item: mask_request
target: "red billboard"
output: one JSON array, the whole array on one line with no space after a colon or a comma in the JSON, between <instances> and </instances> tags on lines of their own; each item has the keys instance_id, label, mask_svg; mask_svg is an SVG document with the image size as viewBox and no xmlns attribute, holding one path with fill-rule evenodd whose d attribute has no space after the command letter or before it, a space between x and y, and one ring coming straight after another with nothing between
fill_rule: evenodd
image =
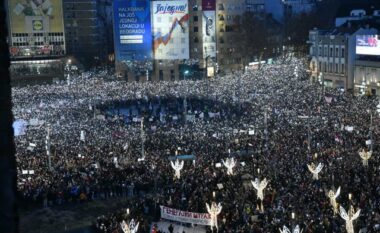
<instances>
[{"instance_id":1,"label":"red billboard","mask_svg":"<svg viewBox=\"0 0 380 233\"><path fill-rule=\"evenodd\" d=\"M202 0L202 10L205 11L215 11L216 9L216 0Z\"/></svg>"}]
</instances>

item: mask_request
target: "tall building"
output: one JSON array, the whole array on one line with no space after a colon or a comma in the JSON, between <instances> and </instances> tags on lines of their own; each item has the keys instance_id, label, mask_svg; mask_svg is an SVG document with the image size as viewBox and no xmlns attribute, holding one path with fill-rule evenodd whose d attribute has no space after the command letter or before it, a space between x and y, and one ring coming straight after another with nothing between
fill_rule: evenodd
<instances>
[{"instance_id":1,"label":"tall building","mask_svg":"<svg viewBox=\"0 0 380 233\"><path fill-rule=\"evenodd\" d=\"M18 0L7 0L9 31L9 43L11 59L11 74L13 79L32 77L38 77L59 78L63 77L63 66L62 59L66 53L66 46L64 34L64 29L62 4L61 0L24 1Z\"/></svg>"},{"instance_id":2,"label":"tall building","mask_svg":"<svg viewBox=\"0 0 380 233\"><path fill-rule=\"evenodd\" d=\"M102 22L99 19L99 2L96 0L63 0L63 7L65 26L65 33L67 45L67 54L69 58L75 62L76 61L88 67L99 64L103 64L108 58L106 36Z\"/></svg>"},{"instance_id":3,"label":"tall building","mask_svg":"<svg viewBox=\"0 0 380 233\"><path fill-rule=\"evenodd\" d=\"M357 12L364 12L361 19L348 20L339 26L328 30L322 30L314 29L309 32L310 54L311 60L310 67L312 80L322 82L324 86L332 88L341 88L352 92L356 94L363 94L365 93L380 94L380 64L378 57L380 54L380 43L377 43L378 36L378 30L380 27L379 21L380 17L373 15L375 17L368 17L365 10L361 9L353 9L346 15L351 16Z\"/></svg>"}]
</instances>

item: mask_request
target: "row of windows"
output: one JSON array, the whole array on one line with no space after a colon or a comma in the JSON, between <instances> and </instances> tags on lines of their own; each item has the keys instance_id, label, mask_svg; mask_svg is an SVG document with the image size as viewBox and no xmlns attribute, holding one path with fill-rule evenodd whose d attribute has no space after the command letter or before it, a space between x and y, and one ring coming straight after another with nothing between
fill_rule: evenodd
<instances>
[{"instance_id":1,"label":"row of windows","mask_svg":"<svg viewBox=\"0 0 380 233\"><path fill-rule=\"evenodd\" d=\"M13 39L12 37L12 42L20 43L35 42L33 41L40 42L62 42L64 41L64 37L14 37Z\"/></svg>"},{"instance_id":2,"label":"row of windows","mask_svg":"<svg viewBox=\"0 0 380 233\"><path fill-rule=\"evenodd\" d=\"M320 45L318 52L318 56L331 57L339 57L344 58L345 56L345 48L340 48L342 49L330 47L330 50L328 47L324 47L324 50Z\"/></svg>"},{"instance_id":3,"label":"row of windows","mask_svg":"<svg viewBox=\"0 0 380 233\"><path fill-rule=\"evenodd\" d=\"M35 42L31 43L25 42L15 42L11 44L14 46L28 46L33 45L37 46L46 45L48 44L44 42ZM48 45L64 45L64 42L62 41L58 42L49 42Z\"/></svg>"},{"instance_id":4,"label":"row of windows","mask_svg":"<svg viewBox=\"0 0 380 233\"><path fill-rule=\"evenodd\" d=\"M321 72L335 73L339 73L344 74L345 72L345 64L340 64L340 65L337 63L334 64L334 63L319 62L319 68Z\"/></svg>"},{"instance_id":5,"label":"row of windows","mask_svg":"<svg viewBox=\"0 0 380 233\"><path fill-rule=\"evenodd\" d=\"M51 32L49 33L29 33L31 34L27 33L12 33L12 37L22 37L39 36L45 36L43 35L52 36L64 36L63 32Z\"/></svg>"}]
</instances>

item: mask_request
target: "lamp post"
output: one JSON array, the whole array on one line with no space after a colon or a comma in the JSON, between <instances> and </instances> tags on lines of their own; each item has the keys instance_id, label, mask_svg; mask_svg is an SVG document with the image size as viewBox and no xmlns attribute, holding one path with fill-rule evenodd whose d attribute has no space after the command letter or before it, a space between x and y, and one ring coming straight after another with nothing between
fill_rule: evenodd
<instances>
[{"instance_id":1,"label":"lamp post","mask_svg":"<svg viewBox=\"0 0 380 233\"><path fill-rule=\"evenodd\" d=\"M266 178L264 178L261 182L259 178L256 178L255 181L251 181L251 182L253 186L257 191L257 199L259 199L261 203L261 208L260 208L262 212L264 211L263 202L264 197L264 193L263 191L267 186L268 182ZM258 171L259 173L259 170Z\"/></svg>"},{"instance_id":2,"label":"lamp post","mask_svg":"<svg viewBox=\"0 0 380 233\"><path fill-rule=\"evenodd\" d=\"M141 160L144 160L145 158L145 150L144 146L145 142L144 124L144 117L142 117L141 120L141 130L140 128L141 132L141 156L142 156Z\"/></svg>"},{"instance_id":3,"label":"lamp post","mask_svg":"<svg viewBox=\"0 0 380 233\"><path fill-rule=\"evenodd\" d=\"M208 212L211 216L210 225L213 232L213 229L215 226L218 232L218 226L217 217L221 212L222 208L221 203L216 204L216 202L212 202L211 205L211 206L207 203L206 202L206 207Z\"/></svg>"},{"instance_id":4,"label":"lamp post","mask_svg":"<svg viewBox=\"0 0 380 233\"><path fill-rule=\"evenodd\" d=\"M319 77L319 81L322 86L321 93L321 100L323 100L325 91L325 88L324 75L322 72L320 72Z\"/></svg>"},{"instance_id":5,"label":"lamp post","mask_svg":"<svg viewBox=\"0 0 380 233\"><path fill-rule=\"evenodd\" d=\"M185 95L183 103L184 109L184 113L185 123L187 119L186 120L187 116L187 96L189 93L189 86L187 83L186 87L187 85L186 89L187 88L186 92L187 92ZM189 70L185 70L184 73L184 79L187 80L187 78L186 78L189 73Z\"/></svg>"},{"instance_id":6,"label":"lamp post","mask_svg":"<svg viewBox=\"0 0 380 233\"><path fill-rule=\"evenodd\" d=\"M362 161L364 167L367 167L368 165L368 160L371 158L372 154L372 150L368 151L365 151L363 148L362 151L359 151L359 156L361 157ZM371 146L372 144L372 138L371 140Z\"/></svg>"},{"instance_id":7,"label":"lamp post","mask_svg":"<svg viewBox=\"0 0 380 233\"><path fill-rule=\"evenodd\" d=\"M128 225L124 220L120 223L121 227L124 233L137 233L139 225L139 222L135 223L135 221L133 218ZM129 209L127 209L128 211L128 215L129 213Z\"/></svg>"},{"instance_id":8,"label":"lamp post","mask_svg":"<svg viewBox=\"0 0 380 233\"><path fill-rule=\"evenodd\" d=\"M50 124L48 124L47 129L46 142L45 140L46 144L46 151L48 159L48 166L50 171L52 171L51 160L51 143L50 134L51 130L50 128Z\"/></svg>"},{"instance_id":9,"label":"lamp post","mask_svg":"<svg viewBox=\"0 0 380 233\"><path fill-rule=\"evenodd\" d=\"M340 186L335 193L333 190L331 190L328 192L328 198L330 199L330 203L333 209L334 217L338 212L338 202L337 204L336 199L340 194Z\"/></svg>"},{"instance_id":10,"label":"lamp post","mask_svg":"<svg viewBox=\"0 0 380 233\"><path fill-rule=\"evenodd\" d=\"M183 168L184 166L184 162L182 159L181 163L177 157L176 160L173 164L173 161L170 161L171 166L175 171L175 178L180 179L180 172Z\"/></svg>"},{"instance_id":11,"label":"lamp post","mask_svg":"<svg viewBox=\"0 0 380 233\"><path fill-rule=\"evenodd\" d=\"M236 165L236 160L233 158L227 158L224 162L223 158L222 161L223 165L227 168L227 174L229 175L233 175L233 169Z\"/></svg>"},{"instance_id":12,"label":"lamp post","mask_svg":"<svg viewBox=\"0 0 380 233\"><path fill-rule=\"evenodd\" d=\"M318 174L320 173L324 166L323 163L319 163L317 166L313 163L309 164L311 165L308 164L307 166L309 170L313 175L313 179L316 180L318 180Z\"/></svg>"},{"instance_id":13,"label":"lamp post","mask_svg":"<svg viewBox=\"0 0 380 233\"><path fill-rule=\"evenodd\" d=\"M289 228L288 228L285 226L283 226L282 230L281 228L279 229L280 233L302 233L302 231L299 226L300 225L296 225L296 226L293 230L292 232ZM293 212L292 214L294 214Z\"/></svg>"},{"instance_id":14,"label":"lamp post","mask_svg":"<svg viewBox=\"0 0 380 233\"><path fill-rule=\"evenodd\" d=\"M346 223L346 229L347 233L354 233L354 229L353 222L355 220L359 217L361 211L360 209L355 213L353 206L350 206L350 208L347 213L343 207L341 205L340 207L340 211L339 213L342 219L344 219Z\"/></svg>"}]
</instances>

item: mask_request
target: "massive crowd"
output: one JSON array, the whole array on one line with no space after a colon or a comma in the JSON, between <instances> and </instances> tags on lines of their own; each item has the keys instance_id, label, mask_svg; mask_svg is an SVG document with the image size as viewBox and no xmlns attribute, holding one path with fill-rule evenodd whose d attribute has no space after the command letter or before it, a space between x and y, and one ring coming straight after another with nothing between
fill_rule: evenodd
<instances>
[{"instance_id":1,"label":"massive crowd","mask_svg":"<svg viewBox=\"0 0 380 233\"><path fill-rule=\"evenodd\" d=\"M311 83L303 59L294 59L263 66L258 70L234 73L210 80L139 83L107 80L89 74L73 79L71 84L56 84L13 88L13 108L15 119L33 120L34 124L27 126L26 135L16 136L16 151L18 166L18 189L24 206L35 204L47 206L101 199L129 197L131 213L140 223L139 232L148 232L150 221L160 219L159 205L195 212L207 212L205 204L214 200L222 203L223 209L219 217L219 232L278 232L279 227L300 225L304 232L325 233L345 232L345 221L338 216L334 216L327 194L328 190L341 187L341 194L336 200L347 210L350 205L362 210L358 220L354 222L355 228L372 232L380 232L380 166L377 149L378 128L370 128L371 115L376 126L379 118L376 112L376 99L366 96L358 97L338 90L323 88L317 83ZM128 217L124 209L107 216L100 216L96 222L96 228L101 232L121 232L119 221ZM176 151L180 154L195 155L195 161L186 160L180 179L176 179L167 157L175 155ZM258 211L259 202L250 181L256 178L266 178L270 181L264 192L264 212ZM369 147L365 143L370 139L371 131L373 140L373 154L368 167L362 165L358 150ZM233 176L227 175L225 168L215 165L230 156L235 157L238 162ZM314 181L306 166L312 162L325 164L318 179ZM48 128L50 128L51 169L49 169L45 143ZM141 135L141 118L144 122L144 134ZM143 140L144 160L140 159ZM290 218L293 211L295 218Z\"/></svg>"}]
</instances>

